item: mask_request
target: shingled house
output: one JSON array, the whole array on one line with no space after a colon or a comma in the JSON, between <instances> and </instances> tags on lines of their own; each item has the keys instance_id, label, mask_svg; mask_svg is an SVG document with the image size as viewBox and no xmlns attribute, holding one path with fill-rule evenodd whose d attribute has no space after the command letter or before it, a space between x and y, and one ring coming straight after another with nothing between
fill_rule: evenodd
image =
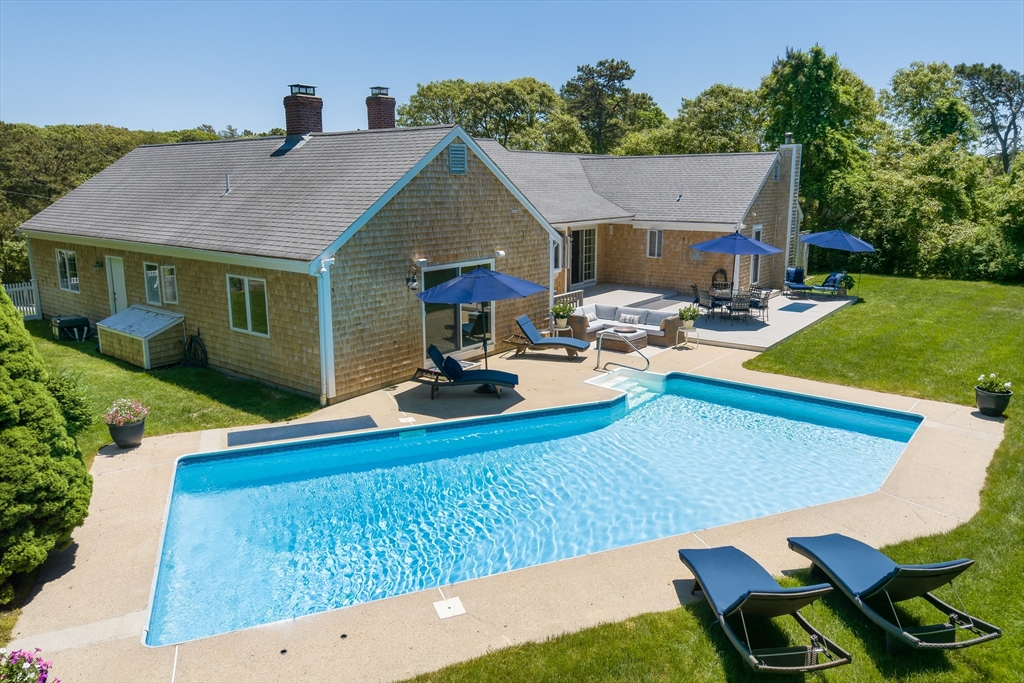
<instances>
[{"instance_id":1,"label":"shingled house","mask_svg":"<svg viewBox=\"0 0 1024 683\"><path fill-rule=\"evenodd\" d=\"M394 128L394 99L377 87L367 99L369 131L322 133L322 101L311 86L295 85L284 99L287 136L139 147L22 225L44 317L80 313L94 325L131 306L184 318L184 335L200 335L214 368L314 396L326 404L410 378L432 344L461 358L480 354L480 330L464 333L476 307L423 305L414 295L481 264L562 291L603 281L678 289L708 280L717 267L732 268L732 258L694 253L687 246L738 227L786 250L785 257L754 264L741 258L737 280L780 287L786 261L795 259L798 145L786 145L779 153L628 158L509 151L491 140L473 140L460 126ZM552 293L490 304L485 333L498 348L523 312L544 326Z\"/></svg>"}]
</instances>

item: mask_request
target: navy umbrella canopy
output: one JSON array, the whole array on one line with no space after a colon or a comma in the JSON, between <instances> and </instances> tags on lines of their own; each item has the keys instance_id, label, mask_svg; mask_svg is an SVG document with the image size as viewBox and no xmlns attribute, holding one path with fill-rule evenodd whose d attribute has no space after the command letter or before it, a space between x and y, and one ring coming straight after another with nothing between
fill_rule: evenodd
<instances>
[{"instance_id":1,"label":"navy umbrella canopy","mask_svg":"<svg viewBox=\"0 0 1024 683\"><path fill-rule=\"evenodd\" d=\"M529 281L495 271L478 267L470 272L447 281L417 294L424 303L445 304L485 303L491 301L521 298L547 290L548 288ZM485 331L483 342L485 368L487 365L487 336Z\"/></svg>"},{"instance_id":2,"label":"navy umbrella canopy","mask_svg":"<svg viewBox=\"0 0 1024 683\"><path fill-rule=\"evenodd\" d=\"M734 272L736 257L740 255L764 255L781 253L781 249L752 238L744 236L737 229L734 233L696 244L691 247L695 250L713 253L734 254Z\"/></svg>"},{"instance_id":3,"label":"navy umbrella canopy","mask_svg":"<svg viewBox=\"0 0 1024 683\"><path fill-rule=\"evenodd\" d=\"M870 252L875 252L874 246L842 230L829 231L809 234L800 238L802 242L820 247L857 253Z\"/></svg>"}]
</instances>

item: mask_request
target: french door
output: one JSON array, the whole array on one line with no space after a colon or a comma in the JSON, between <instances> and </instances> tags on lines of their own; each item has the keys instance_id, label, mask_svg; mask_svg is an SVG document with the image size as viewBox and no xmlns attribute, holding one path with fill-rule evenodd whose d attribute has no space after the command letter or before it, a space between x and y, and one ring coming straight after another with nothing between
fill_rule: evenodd
<instances>
[{"instance_id":1,"label":"french door","mask_svg":"<svg viewBox=\"0 0 1024 683\"><path fill-rule=\"evenodd\" d=\"M424 356L430 345L436 346L443 354L459 356L481 348L486 337L489 347L493 340L492 302L463 304L423 304ZM424 270L422 279L424 291L480 267L491 269L491 262L474 263L442 266Z\"/></svg>"},{"instance_id":2,"label":"french door","mask_svg":"<svg viewBox=\"0 0 1024 683\"><path fill-rule=\"evenodd\" d=\"M596 228L588 228L572 230L571 239L570 286L584 286L596 283L596 253L597 241Z\"/></svg>"}]
</instances>

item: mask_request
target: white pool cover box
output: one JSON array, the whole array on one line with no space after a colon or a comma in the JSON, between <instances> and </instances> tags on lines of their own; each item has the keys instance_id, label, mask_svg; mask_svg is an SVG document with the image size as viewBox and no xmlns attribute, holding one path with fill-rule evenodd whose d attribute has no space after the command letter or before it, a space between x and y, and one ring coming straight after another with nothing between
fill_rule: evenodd
<instances>
[{"instance_id":1,"label":"white pool cover box","mask_svg":"<svg viewBox=\"0 0 1024 683\"><path fill-rule=\"evenodd\" d=\"M97 323L100 352L146 369L175 364L183 359L185 335L183 314L137 305L133 305Z\"/></svg>"}]
</instances>

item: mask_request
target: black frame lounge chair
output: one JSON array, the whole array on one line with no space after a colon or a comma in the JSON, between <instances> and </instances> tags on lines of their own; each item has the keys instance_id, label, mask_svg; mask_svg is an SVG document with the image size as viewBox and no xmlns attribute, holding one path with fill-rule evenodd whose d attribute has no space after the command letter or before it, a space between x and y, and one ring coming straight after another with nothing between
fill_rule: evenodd
<instances>
[{"instance_id":1,"label":"black frame lounge chair","mask_svg":"<svg viewBox=\"0 0 1024 683\"><path fill-rule=\"evenodd\" d=\"M899 565L873 547L841 534L831 534L815 537L790 537L788 547L812 561L812 570L817 567L870 619L885 631L887 652L895 640L918 649L959 649L997 638L1001 635L1001 630L945 603L932 594L932 590L948 583L972 565L975 561L968 559L925 565ZM903 627L894 604L917 597L923 598L949 618L948 623L922 626ZM970 631L975 637L957 642L957 631ZM892 615L893 622L882 614Z\"/></svg>"},{"instance_id":2,"label":"black frame lounge chair","mask_svg":"<svg viewBox=\"0 0 1024 683\"><path fill-rule=\"evenodd\" d=\"M755 671L786 673L810 672L846 664L852 660L850 654L828 639L800 614L798 610L833 590L828 584L786 589L781 587L762 566L746 554L731 545L712 549L681 549L678 556L696 577L692 592L701 589L732 645L743 655L745 662ZM751 644L751 634L757 636L766 619L790 614L810 637L810 646L755 648ZM743 639L732 628L737 619L742 630ZM818 661L821 654L825 661Z\"/></svg>"},{"instance_id":3,"label":"black frame lounge chair","mask_svg":"<svg viewBox=\"0 0 1024 683\"><path fill-rule=\"evenodd\" d=\"M483 385L490 384L495 386L495 392L499 399L501 394L500 390L502 386L513 388L519 383L518 376L507 372L495 370L465 370L457 360L451 357L446 357L432 344L426 351L439 372L434 374L431 386L431 400L435 398L440 385L442 376L448 381L444 384L453 385Z\"/></svg>"},{"instance_id":4,"label":"black frame lounge chair","mask_svg":"<svg viewBox=\"0 0 1024 683\"><path fill-rule=\"evenodd\" d=\"M805 295L813 290L812 286L805 283L804 269L799 267L787 267L785 272L784 287L784 293L790 294L795 293L802 293Z\"/></svg>"},{"instance_id":5,"label":"black frame lounge chair","mask_svg":"<svg viewBox=\"0 0 1024 683\"><path fill-rule=\"evenodd\" d=\"M505 341L516 345L515 355L519 355L530 349L564 348L570 358L576 357L580 351L584 351L590 348L590 342L583 340L578 340L572 337L543 337L527 314L516 318L516 323L522 331L522 335L514 334Z\"/></svg>"}]
</instances>

